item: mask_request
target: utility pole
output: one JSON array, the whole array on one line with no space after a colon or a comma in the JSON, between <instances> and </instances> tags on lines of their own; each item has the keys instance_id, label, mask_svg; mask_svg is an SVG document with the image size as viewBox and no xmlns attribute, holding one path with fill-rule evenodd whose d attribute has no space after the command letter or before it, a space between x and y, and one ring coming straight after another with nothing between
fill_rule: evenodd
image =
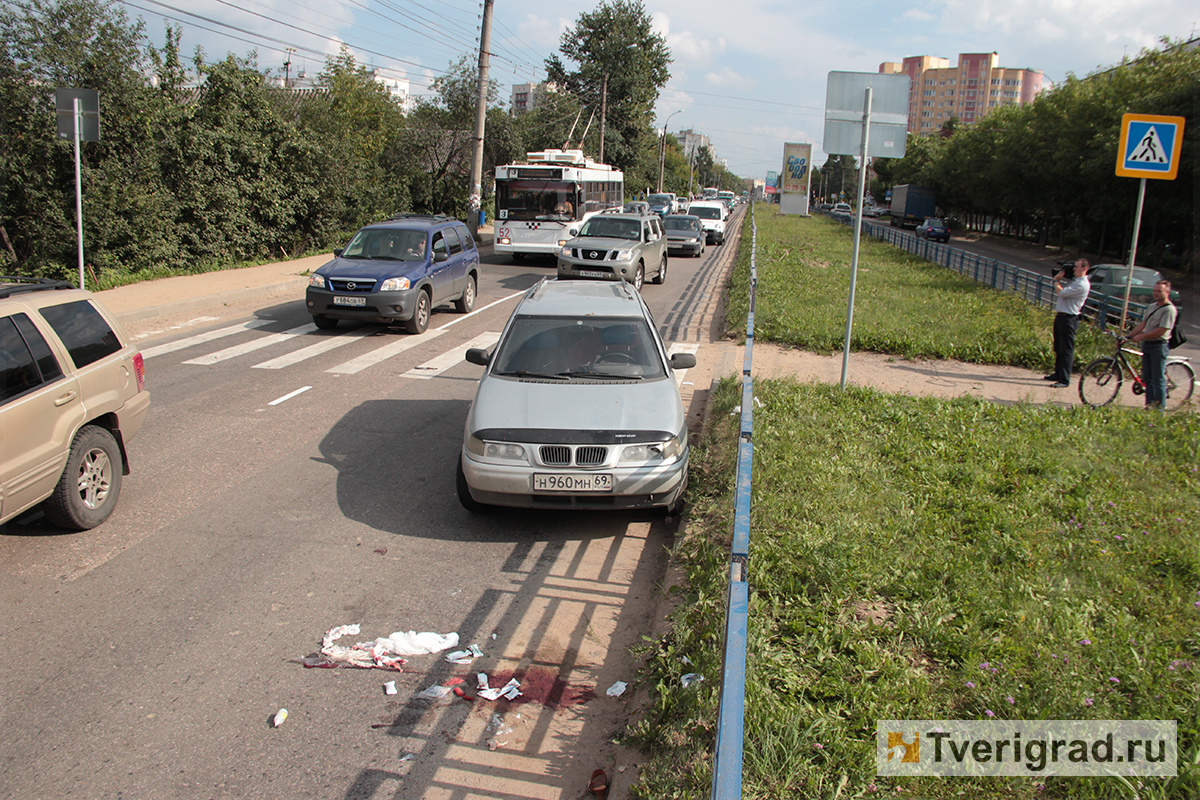
<instances>
[{"instance_id":1,"label":"utility pole","mask_svg":"<svg viewBox=\"0 0 1200 800\"><path fill-rule=\"evenodd\" d=\"M287 59L284 64L285 72L285 79L284 88L290 88L289 84L290 80L290 70L292 55L296 51L295 48L287 47L285 49L287 53Z\"/></svg>"},{"instance_id":2,"label":"utility pole","mask_svg":"<svg viewBox=\"0 0 1200 800\"><path fill-rule=\"evenodd\" d=\"M663 189L663 183L665 159L665 143L667 132L667 127L670 118L683 110L679 109L668 116L664 123L663 132L660 141L660 170L657 187L657 192L661 193Z\"/></svg>"},{"instance_id":3,"label":"utility pole","mask_svg":"<svg viewBox=\"0 0 1200 800\"><path fill-rule=\"evenodd\" d=\"M490 34L494 0L485 0L484 12L481 29L481 40L479 58L479 75L474 146L471 168L471 186L468 211L469 215L468 224L477 226L481 223L478 216L482 203L482 165L488 89L488 75L490 51Z\"/></svg>"},{"instance_id":4,"label":"utility pole","mask_svg":"<svg viewBox=\"0 0 1200 800\"><path fill-rule=\"evenodd\" d=\"M607 84L608 73L604 72L602 82L602 91L601 114L599 133L600 138L598 159L601 164L606 163L604 159L605 128L606 112Z\"/></svg>"}]
</instances>

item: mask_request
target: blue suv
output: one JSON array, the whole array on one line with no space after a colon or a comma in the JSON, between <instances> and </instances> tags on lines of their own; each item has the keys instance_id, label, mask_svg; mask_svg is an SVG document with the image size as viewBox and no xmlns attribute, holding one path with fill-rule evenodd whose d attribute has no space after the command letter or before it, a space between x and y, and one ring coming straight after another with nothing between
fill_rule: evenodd
<instances>
[{"instance_id":1,"label":"blue suv","mask_svg":"<svg viewBox=\"0 0 1200 800\"><path fill-rule=\"evenodd\" d=\"M332 329L340 319L403 324L409 333L419 334L426 330L433 307L453 301L458 311L465 314L473 309L477 294L480 258L476 243L465 223L443 216L419 214L400 214L390 219L360 229L343 250L334 250L335 259L317 269L310 278L306 294L306 305L318 329Z\"/></svg>"}]
</instances>

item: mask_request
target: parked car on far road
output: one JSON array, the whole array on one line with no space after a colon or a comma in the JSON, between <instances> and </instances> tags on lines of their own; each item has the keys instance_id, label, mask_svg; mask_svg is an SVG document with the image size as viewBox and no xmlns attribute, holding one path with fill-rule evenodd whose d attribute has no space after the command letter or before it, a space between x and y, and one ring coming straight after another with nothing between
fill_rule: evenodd
<instances>
[{"instance_id":1,"label":"parked car on far road","mask_svg":"<svg viewBox=\"0 0 1200 800\"><path fill-rule=\"evenodd\" d=\"M1129 270L1126 265L1114 264L1100 264L1092 267L1088 274L1091 288L1089 298L1092 302L1103 303L1106 297L1110 318L1119 318L1124 298ZM1156 270L1144 267L1135 267L1130 287L1130 299L1132 303L1146 304L1154 302L1153 295L1153 286L1164 277ZM1171 303L1179 307L1180 301L1180 292L1173 288L1170 293Z\"/></svg>"},{"instance_id":2,"label":"parked car on far road","mask_svg":"<svg viewBox=\"0 0 1200 800\"><path fill-rule=\"evenodd\" d=\"M935 218L928 218L916 228L916 236L919 238L925 238L932 241L948 242L950 238L950 233L949 228L943 220Z\"/></svg>"}]
</instances>

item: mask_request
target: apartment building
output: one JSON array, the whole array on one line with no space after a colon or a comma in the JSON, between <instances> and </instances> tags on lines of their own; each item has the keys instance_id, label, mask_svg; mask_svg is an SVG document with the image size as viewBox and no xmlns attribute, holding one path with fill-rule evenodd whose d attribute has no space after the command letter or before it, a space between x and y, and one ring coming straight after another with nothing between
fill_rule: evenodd
<instances>
[{"instance_id":1,"label":"apartment building","mask_svg":"<svg viewBox=\"0 0 1200 800\"><path fill-rule=\"evenodd\" d=\"M931 56L916 56L905 58L901 63L887 62L880 65L879 72L885 74L907 74L910 78L909 115L908 131L924 135L936 133L950 117L957 117L963 124L973 124L997 108L1007 105L1031 103L1038 94L1051 88L1052 84L1040 70L1000 67L997 52L987 53L959 54L957 66L951 66L948 59Z\"/></svg>"}]
</instances>

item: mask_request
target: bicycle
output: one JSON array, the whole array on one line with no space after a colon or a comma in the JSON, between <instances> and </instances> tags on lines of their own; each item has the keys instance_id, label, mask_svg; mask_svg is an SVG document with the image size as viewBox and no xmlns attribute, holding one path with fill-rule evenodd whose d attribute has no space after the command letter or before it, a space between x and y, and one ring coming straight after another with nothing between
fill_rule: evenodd
<instances>
[{"instance_id":1,"label":"bicycle","mask_svg":"<svg viewBox=\"0 0 1200 800\"><path fill-rule=\"evenodd\" d=\"M1125 335L1116 333L1109 329L1104 332L1116 339L1116 347L1113 356L1099 357L1087 365L1081 373L1079 384L1079 394L1082 402L1094 407L1101 407L1111 404L1119 395L1126 373L1132 378L1134 395L1144 395L1147 387L1139 372L1132 367L1127 356L1131 355L1141 357L1140 351L1122 346L1129 340ZM1168 356L1166 368L1166 398L1164 406L1167 410L1174 410L1181 407L1189 401L1194 391L1195 374L1188 358L1180 356Z\"/></svg>"}]
</instances>

